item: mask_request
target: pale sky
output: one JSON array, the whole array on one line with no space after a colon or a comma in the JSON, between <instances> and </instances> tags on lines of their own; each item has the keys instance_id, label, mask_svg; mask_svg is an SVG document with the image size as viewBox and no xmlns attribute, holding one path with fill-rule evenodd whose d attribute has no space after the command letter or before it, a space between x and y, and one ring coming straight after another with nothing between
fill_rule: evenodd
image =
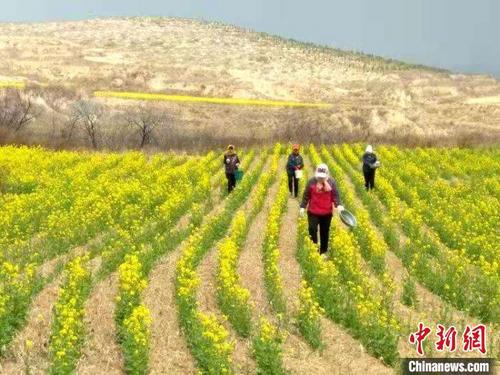
<instances>
[{"instance_id":1,"label":"pale sky","mask_svg":"<svg viewBox=\"0 0 500 375\"><path fill-rule=\"evenodd\" d=\"M115 16L171 16L220 21L299 40L313 42L343 49L355 50L417 63L446 68L457 71L487 73L500 77L500 0L255 0L249 1L229 0L57 0L0 0L0 22L24 21L71 20Z\"/></svg>"}]
</instances>

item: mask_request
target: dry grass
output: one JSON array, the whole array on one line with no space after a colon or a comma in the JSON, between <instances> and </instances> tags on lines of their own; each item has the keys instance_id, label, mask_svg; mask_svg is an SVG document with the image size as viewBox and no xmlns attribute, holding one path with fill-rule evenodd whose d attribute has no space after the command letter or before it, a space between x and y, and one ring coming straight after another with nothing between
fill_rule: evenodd
<instances>
[{"instance_id":1,"label":"dry grass","mask_svg":"<svg viewBox=\"0 0 500 375\"><path fill-rule=\"evenodd\" d=\"M313 352L305 342L294 335L289 336L285 344L284 362L287 368L298 374L306 373L323 374L354 374L368 372L375 374L390 374L394 372L369 355L360 344L349 335L344 329L323 317L321 321L322 333L322 339L325 346L321 352ZM283 218L280 234L280 267L283 278L284 291L287 303L287 311L293 315L298 307L297 297L301 278L301 271L295 255L297 247L297 229L296 224L298 216L299 205L296 199L289 198L286 212Z\"/></svg>"},{"instance_id":2,"label":"dry grass","mask_svg":"<svg viewBox=\"0 0 500 375\"><path fill-rule=\"evenodd\" d=\"M50 363L48 349L51 330L52 312L58 297L59 285L63 277L59 277L50 283L36 296L31 305L26 324L16 336L14 340L10 345L6 360L2 364L0 368L0 373L5 374L21 374L25 373L36 374L43 374L48 370ZM34 344L30 350L26 345L28 340Z\"/></svg>"},{"instance_id":3,"label":"dry grass","mask_svg":"<svg viewBox=\"0 0 500 375\"><path fill-rule=\"evenodd\" d=\"M259 315L266 315L271 313L267 298L266 292L264 284L262 253L262 248L266 224L266 220L269 209L272 204L272 200L277 191L278 185L274 183L269 192L265 203L261 211L255 218L250 227L246 238L241 250L240 256L238 260L238 273L241 278L241 282L243 287L250 291L250 299L254 306L254 318L257 319Z\"/></svg>"},{"instance_id":4,"label":"dry grass","mask_svg":"<svg viewBox=\"0 0 500 375\"><path fill-rule=\"evenodd\" d=\"M63 265L67 263L71 259L75 257L80 256L88 249L88 245L83 246L78 246L73 248L66 253L49 260L40 265L37 270L37 274L41 277L49 277L56 272L59 265Z\"/></svg>"},{"instance_id":5,"label":"dry grass","mask_svg":"<svg viewBox=\"0 0 500 375\"><path fill-rule=\"evenodd\" d=\"M254 319L258 319L258 315L271 315L271 310L267 300L267 296L264 284L264 278L263 274L264 270L262 249L267 218L269 212L279 188L279 175L276 180L267 192L267 197L261 210L256 216L250 226L238 260L237 271L241 278L241 285L250 292L250 300L254 307ZM279 161L278 173L284 168L284 159ZM247 202L244 208L248 209L250 202Z\"/></svg>"},{"instance_id":6,"label":"dry grass","mask_svg":"<svg viewBox=\"0 0 500 375\"><path fill-rule=\"evenodd\" d=\"M348 140L390 141L407 144L450 143L454 144L496 142L500 141L500 108L495 104L500 94L500 83L487 76L459 75L404 65L374 57L298 43L229 26L180 19L158 18L115 18L85 21L35 24L0 24L0 52L6 59L0 82L25 82L28 92L45 111L26 133L0 137L0 142L40 143L52 147L88 147L81 134L68 141L61 135L68 108L74 100L90 98L95 90L133 91L185 96L259 100L330 103L333 109L279 108L237 108L214 104L157 103L159 110L172 117L173 131L158 132L153 148L191 148L207 147L231 140L241 144L259 143L279 139L285 141L290 137L309 142ZM124 148L137 147L137 143L116 117L124 106L135 106L135 102L125 103L120 99L100 98L107 111L105 138L100 148ZM52 124L52 115L56 115L55 135Z\"/></svg>"},{"instance_id":7,"label":"dry grass","mask_svg":"<svg viewBox=\"0 0 500 375\"><path fill-rule=\"evenodd\" d=\"M287 205L287 210L283 217L280 233L279 246L281 256L280 259L280 267L283 278L283 284L287 286L284 289L285 300L287 301L287 309L292 316L298 311L298 292L300 287L301 277L301 270L296 258L297 244L297 220L299 213L299 203L297 199L289 198ZM298 183L303 185L306 181L302 180Z\"/></svg>"},{"instance_id":8,"label":"dry grass","mask_svg":"<svg viewBox=\"0 0 500 375\"><path fill-rule=\"evenodd\" d=\"M113 374L119 374L123 373L123 360L121 350L116 340L116 327L114 318L115 300L118 289L117 273L113 274L95 286L85 305L85 321L88 334L82 350L82 356L77 366L77 374L96 374L100 373Z\"/></svg>"},{"instance_id":9,"label":"dry grass","mask_svg":"<svg viewBox=\"0 0 500 375\"><path fill-rule=\"evenodd\" d=\"M54 307L59 296L59 289L63 279L63 274L61 274L43 288L41 292L36 295L31 304L25 325L17 334L13 341L9 346L6 358L0 365L0 374L45 374L48 370L50 365L49 350L49 343L51 332ZM89 268L94 276L101 265L101 257L94 257L89 264ZM83 251L84 247L78 247L69 253L75 257ZM71 258L67 254L56 259L59 261L66 261ZM54 266L53 261L49 261L46 265L48 269Z\"/></svg>"},{"instance_id":10,"label":"dry grass","mask_svg":"<svg viewBox=\"0 0 500 375\"><path fill-rule=\"evenodd\" d=\"M149 276L149 283L147 288L144 292L143 297L146 305L150 310L153 323L152 326L150 362L150 366L151 374L196 374L196 369L195 364L180 330L177 316L178 314L174 297L174 282L173 278L177 261L180 254L180 248L173 253L168 254L151 272Z\"/></svg>"}]
</instances>

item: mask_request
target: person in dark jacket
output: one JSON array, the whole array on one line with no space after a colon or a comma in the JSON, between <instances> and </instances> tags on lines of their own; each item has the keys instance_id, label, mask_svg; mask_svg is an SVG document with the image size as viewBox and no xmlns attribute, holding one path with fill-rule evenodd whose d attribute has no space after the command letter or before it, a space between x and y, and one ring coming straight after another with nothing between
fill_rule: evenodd
<instances>
[{"instance_id":1,"label":"person in dark jacket","mask_svg":"<svg viewBox=\"0 0 500 375\"><path fill-rule=\"evenodd\" d=\"M363 165L363 171L365 182L365 187L367 191L373 189L375 186L375 175L377 158L375 154L371 145L368 145L365 150L365 152L362 157Z\"/></svg>"},{"instance_id":2,"label":"person in dark jacket","mask_svg":"<svg viewBox=\"0 0 500 375\"><path fill-rule=\"evenodd\" d=\"M290 194L296 197L298 196L299 183L299 179L296 178L295 171L304 169L304 162L302 157L299 152L300 148L299 144L294 144L292 148L292 153L289 155L286 167L287 171L288 179L288 183Z\"/></svg>"},{"instance_id":3,"label":"person in dark jacket","mask_svg":"<svg viewBox=\"0 0 500 375\"><path fill-rule=\"evenodd\" d=\"M328 248L328 243L330 226L333 214L334 208L340 212L345 209L341 204L340 197L334 180L329 175L328 167L324 164L321 164L316 167L315 177L310 179L303 193L303 199L300 208L300 215L303 215L307 206L309 234L313 242L316 244L318 243L318 225L320 234L320 253L325 259Z\"/></svg>"},{"instance_id":4,"label":"person in dark jacket","mask_svg":"<svg viewBox=\"0 0 500 375\"><path fill-rule=\"evenodd\" d=\"M225 153L224 154L223 163L225 167L225 172L228 183L228 194L235 188L236 184L236 179L235 172L237 171L240 164L240 160L235 152L233 145L229 145Z\"/></svg>"}]
</instances>

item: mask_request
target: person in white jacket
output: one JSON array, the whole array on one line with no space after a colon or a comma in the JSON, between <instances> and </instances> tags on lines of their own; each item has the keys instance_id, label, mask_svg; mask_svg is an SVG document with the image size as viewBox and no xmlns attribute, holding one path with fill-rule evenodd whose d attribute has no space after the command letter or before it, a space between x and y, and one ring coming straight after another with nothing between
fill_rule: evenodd
<instances>
[{"instance_id":1,"label":"person in white jacket","mask_svg":"<svg viewBox=\"0 0 500 375\"><path fill-rule=\"evenodd\" d=\"M362 157L363 165L363 171L365 182L365 187L367 191L372 190L375 186L375 173L377 165L377 158L375 154L371 145L368 145L365 150L365 152Z\"/></svg>"}]
</instances>

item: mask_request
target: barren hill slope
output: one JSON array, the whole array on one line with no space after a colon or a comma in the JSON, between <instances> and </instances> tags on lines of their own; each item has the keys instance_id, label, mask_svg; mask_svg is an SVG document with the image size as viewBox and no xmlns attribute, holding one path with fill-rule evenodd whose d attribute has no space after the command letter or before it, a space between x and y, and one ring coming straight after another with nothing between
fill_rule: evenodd
<instances>
[{"instance_id":1,"label":"barren hill slope","mask_svg":"<svg viewBox=\"0 0 500 375\"><path fill-rule=\"evenodd\" d=\"M180 19L158 18L115 18L72 22L17 24L0 24L0 81L19 80L26 82L28 95L36 96L38 104L64 117L71 101L81 98L91 98L95 90L155 92L186 95L218 97L250 98L331 103L331 109L304 109L245 107L232 107L221 105L173 103L159 103L156 105L170 115L172 126L195 138L197 134L209 135L215 139L222 138L256 141L270 138L335 141L335 137L346 139L378 137L390 140L410 135L420 139L455 138L458 132L465 139L485 135L488 141L500 140L500 83L491 77L452 74L447 72L287 40L230 26ZM115 99L96 99L107 106L109 115L136 104Z\"/></svg>"}]
</instances>

